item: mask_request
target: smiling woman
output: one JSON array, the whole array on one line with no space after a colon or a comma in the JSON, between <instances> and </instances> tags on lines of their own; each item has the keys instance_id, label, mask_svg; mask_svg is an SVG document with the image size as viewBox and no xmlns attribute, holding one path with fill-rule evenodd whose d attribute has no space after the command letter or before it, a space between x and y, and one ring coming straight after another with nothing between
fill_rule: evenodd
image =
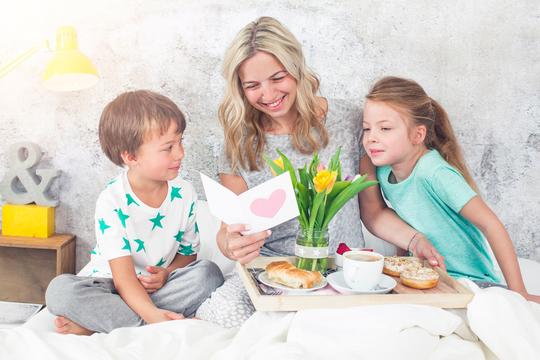
<instances>
[{"instance_id":1,"label":"smiling woman","mask_svg":"<svg viewBox=\"0 0 540 360\"><path fill-rule=\"evenodd\" d=\"M274 154L277 148L286 154L293 166L298 167L309 162L315 152L322 159L330 159L339 146L341 150L341 170L344 178L357 174L363 149L361 145L360 108L345 102L319 96L319 80L313 71L306 65L301 46L292 33L274 18L262 17L246 26L238 33L225 54L223 71L227 86L224 98L219 109L219 119L224 131L224 141L218 172L222 185L239 194L272 178L271 169L264 164L263 155ZM247 229L245 224L222 224L216 238L220 250L226 257L244 264L259 256L281 256L294 255L296 238L299 231L299 224L296 218L271 229L248 235L242 235ZM238 326L255 311L238 276L234 275L198 309L197 317L229 327ZM386 232L378 235L403 248L407 249L414 234L415 240L411 250L424 249L417 256L429 255L433 265L439 264L433 257L436 252L429 242L390 211L385 210L381 196L367 195L369 205L361 216L368 226L375 222L384 222ZM346 243L350 247L364 247L358 201L348 201L328 225L329 243L328 250L330 255L334 254L339 243Z\"/></svg>"},{"instance_id":2,"label":"smiling woman","mask_svg":"<svg viewBox=\"0 0 540 360\"><path fill-rule=\"evenodd\" d=\"M263 17L243 28L233 41L225 55L224 64L224 76L227 81L227 90L219 111L219 118L224 130L225 138L219 171L221 182L234 192L241 193L271 178L270 170L264 165L263 156L275 153L275 148L290 154L292 163L299 165L308 162L314 152L319 152L322 158L329 158L338 146L342 145L343 171L348 176L356 173L360 150L359 131L360 109L353 106L318 96L319 80L305 62L300 43L281 23L271 17ZM247 237L241 236L238 229L223 229L218 235L218 244L225 255L241 262L246 262L259 255L293 255L295 237L299 223L295 220L272 229L272 236L267 231ZM358 246L363 242L357 205L351 204L345 212L350 216L337 220L330 232L336 232L331 247L335 251L338 239Z\"/></svg>"},{"instance_id":3,"label":"smiling woman","mask_svg":"<svg viewBox=\"0 0 540 360\"><path fill-rule=\"evenodd\" d=\"M295 167L308 162L317 151L322 159L329 159L339 145L342 149L341 157L343 176L357 174L360 153L360 108L345 102L318 96L319 80L305 63L300 43L283 25L273 18L263 17L243 28L232 42L225 55L224 64L224 76L227 82L227 89L219 110L219 118L224 130L224 142L218 169L222 184L237 194L264 182L272 177L271 170L264 164L263 155L275 154L275 149L280 149L287 154ZM217 236L217 243L224 255L243 264L260 255L271 256L293 255L298 227L298 220L294 219L271 229L247 236L241 234L245 228L244 224L228 225L223 224ZM233 275L199 310L196 316L228 327L238 326L253 313L254 309L238 277ZM345 242L352 247L360 247L364 244L357 201L349 201L329 226L330 240L330 253L334 253L339 242Z\"/></svg>"},{"instance_id":4,"label":"smiling woman","mask_svg":"<svg viewBox=\"0 0 540 360\"><path fill-rule=\"evenodd\" d=\"M245 61L240 67L239 74L246 100L256 109L267 115L263 119L266 133L287 133L291 130L288 127L293 121L296 116L296 110L294 106L297 88L296 80L288 73L280 62L273 55L261 51Z\"/></svg>"},{"instance_id":5,"label":"smiling woman","mask_svg":"<svg viewBox=\"0 0 540 360\"><path fill-rule=\"evenodd\" d=\"M258 172L262 164L262 154L266 149L267 135L290 135L290 141L294 149L301 154L311 154L327 146L329 141L328 130L323 121L328 109L327 100L318 96L319 80L313 71L306 65L301 46L293 34L274 18L263 17L243 28L232 42L225 55L223 73L228 85L219 112L219 119L223 127L225 136L224 155L232 170L236 171L240 168Z\"/></svg>"}]
</instances>

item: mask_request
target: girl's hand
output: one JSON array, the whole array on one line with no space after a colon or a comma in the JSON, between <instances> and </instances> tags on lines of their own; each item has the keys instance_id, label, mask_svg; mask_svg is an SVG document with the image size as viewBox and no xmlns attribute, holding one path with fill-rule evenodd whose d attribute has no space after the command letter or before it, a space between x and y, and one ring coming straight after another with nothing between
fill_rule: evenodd
<instances>
[{"instance_id":1,"label":"girl's hand","mask_svg":"<svg viewBox=\"0 0 540 360\"><path fill-rule=\"evenodd\" d=\"M176 313L171 311L156 308L156 310L149 318L144 320L148 323L148 324L161 322L175 320L182 320L186 318L181 314Z\"/></svg>"},{"instance_id":2,"label":"girl's hand","mask_svg":"<svg viewBox=\"0 0 540 360\"><path fill-rule=\"evenodd\" d=\"M413 239L410 244L409 249L413 254L415 256L421 259L426 259L431 266L436 266L441 268L442 270L447 271L444 262L444 258L424 235L419 232Z\"/></svg>"},{"instance_id":3,"label":"girl's hand","mask_svg":"<svg viewBox=\"0 0 540 360\"><path fill-rule=\"evenodd\" d=\"M245 264L259 256L260 249L264 244L265 239L271 234L271 230L267 230L244 236L241 232L249 230L248 226L243 224L236 224L232 225L223 225L218 234L218 241L222 241L222 245L221 249L226 257L232 260L236 260L242 264Z\"/></svg>"},{"instance_id":4,"label":"girl's hand","mask_svg":"<svg viewBox=\"0 0 540 360\"><path fill-rule=\"evenodd\" d=\"M162 287L163 287L167 280L169 275L169 271L166 268L154 266L147 266L146 269L150 274L148 275L139 275L138 278L140 282L147 292L148 294L153 293Z\"/></svg>"},{"instance_id":5,"label":"girl's hand","mask_svg":"<svg viewBox=\"0 0 540 360\"><path fill-rule=\"evenodd\" d=\"M534 295L527 293L522 293L526 300L538 303L540 304L540 296L536 295Z\"/></svg>"}]
</instances>

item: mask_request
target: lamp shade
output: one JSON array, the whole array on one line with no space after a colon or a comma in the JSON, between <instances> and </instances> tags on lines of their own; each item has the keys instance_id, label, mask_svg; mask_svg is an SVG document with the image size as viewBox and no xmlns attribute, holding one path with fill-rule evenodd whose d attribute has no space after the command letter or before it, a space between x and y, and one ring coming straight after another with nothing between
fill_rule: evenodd
<instances>
[{"instance_id":1,"label":"lamp shade","mask_svg":"<svg viewBox=\"0 0 540 360\"><path fill-rule=\"evenodd\" d=\"M72 91L81 90L95 85L99 79L99 77L96 69L88 57L81 53L78 49L77 33L73 27L68 26L59 28L57 34L57 41L56 48L53 59L49 62L45 70L43 78L45 87L51 90L58 91Z\"/></svg>"}]
</instances>

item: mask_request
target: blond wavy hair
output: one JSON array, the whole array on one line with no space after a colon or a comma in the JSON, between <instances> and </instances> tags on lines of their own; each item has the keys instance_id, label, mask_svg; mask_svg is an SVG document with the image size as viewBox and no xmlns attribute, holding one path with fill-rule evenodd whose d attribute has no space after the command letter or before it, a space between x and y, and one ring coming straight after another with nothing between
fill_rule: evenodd
<instances>
[{"instance_id":1,"label":"blond wavy hair","mask_svg":"<svg viewBox=\"0 0 540 360\"><path fill-rule=\"evenodd\" d=\"M467 166L460 146L455 135L448 116L443 107L436 101L429 96L419 84L412 80L396 77L389 76L381 79L375 83L366 97L367 99L375 101L380 101L394 106L396 110L404 114L413 124L425 126L427 131L424 141L425 146L429 149L436 149L446 161L461 173L469 185L479 194L479 190Z\"/></svg>"},{"instance_id":2,"label":"blond wavy hair","mask_svg":"<svg viewBox=\"0 0 540 360\"><path fill-rule=\"evenodd\" d=\"M291 32L275 19L270 17L262 17L245 26L234 39L225 54L223 69L223 73L227 86L224 98L219 108L219 120L224 130L225 154L234 172L240 167L254 171L259 170L266 141L261 112L250 105L244 95L239 74L239 69L243 62L250 58L260 51L273 55L285 68L288 73L296 80L297 88L295 105L298 115L292 130L292 144L295 149L304 154L310 154L328 145L328 134L321 116L325 112L316 95L319 89L319 80L314 72L307 67L300 44Z\"/></svg>"}]
</instances>

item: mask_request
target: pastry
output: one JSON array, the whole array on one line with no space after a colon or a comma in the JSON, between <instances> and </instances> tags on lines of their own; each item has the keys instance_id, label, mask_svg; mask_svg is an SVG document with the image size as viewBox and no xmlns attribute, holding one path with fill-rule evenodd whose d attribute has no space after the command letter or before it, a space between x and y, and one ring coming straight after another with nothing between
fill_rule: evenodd
<instances>
[{"instance_id":1,"label":"pastry","mask_svg":"<svg viewBox=\"0 0 540 360\"><path fill-rule=\"evenodd\" d=\"M286 261L278 261L269 263L266 267L267 276L273 281L292 288L302 288L306 289L311 288L318 284L322 281L322 275L317 271L308 271L299 269L292 264Z\"/></svg>"}]
</instances>

